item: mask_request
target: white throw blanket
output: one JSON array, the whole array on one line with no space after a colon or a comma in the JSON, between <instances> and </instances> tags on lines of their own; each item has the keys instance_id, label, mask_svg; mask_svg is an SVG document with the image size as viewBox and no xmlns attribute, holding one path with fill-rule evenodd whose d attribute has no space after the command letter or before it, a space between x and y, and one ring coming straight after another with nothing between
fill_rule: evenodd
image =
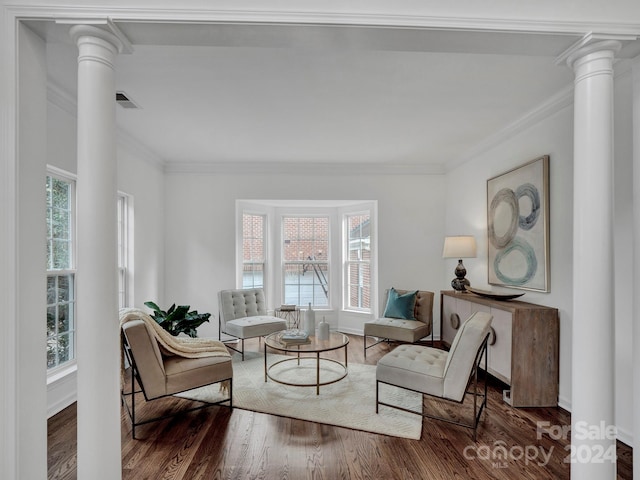
<instances>
[{"instance_id":1,"label":"white throw blanket","mask_svg":"<svg viewBox=\"0 0 640 480\"><path fill-rule=\"evenodd\" d=\"M124 308L119 311L120 323L120 330L122 336L122 326L126 323L133 320L142 320L153 334L159 345L161 352L165 355L174 355L189 358L197 358L217 356L226 357L231 357L225 345L221 342L217 340L205 338L177 337L172 335L161 326L147 313L137 308ZM121 383L124 379L124 353L121 362Z\"/></svg>"}]
</instances>

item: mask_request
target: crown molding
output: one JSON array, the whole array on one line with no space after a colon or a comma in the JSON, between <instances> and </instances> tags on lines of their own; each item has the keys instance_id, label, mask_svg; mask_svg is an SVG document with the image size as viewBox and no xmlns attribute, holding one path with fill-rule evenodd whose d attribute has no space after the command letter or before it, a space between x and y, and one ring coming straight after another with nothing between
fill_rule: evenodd
<instances>
[{"instance_id":1,"label":"crown molding","mask_svg":"<svg viewBox=\"0 0 640 480\"><path fill-rule=\"evenodd\" d=\"M123 148L127 151L150 164L156 168L164 170L166 162L151 149L130 135L124 130L120 128L116 128L116 137L117 145ZM53 105L61 109L73 118L77 120L77 101L75 97L61 86L48 80L47 89L47 100Z\"/></svg>"},{"instance_id":2,"label":"crown molding","mask_svg":"<svg viewBox=\"0 0 640 480\"><path fill-rule=\"evenodd\" d=\"M555 59L555 65L561 65L571 63L577 54L582 50L586 48L593 47L602 42L612 41L617 42L626 42L638 40L638 33L632 34L606 34L589 32L563 52ZM621 48L619 46L616 52Z\"/></svg>"},{"instance_id":3,"label":"crown molding","mask_svg":"<svg viewBox=\"0 0 640 480\"><path fill-rule=\"evenodd\" d=\"M124 130L120 128L117 128L116 133L116 142L117 146L122 148L149 164L153 167L161 171L164 171L166 167L166 162L151 149L133 137Z\"/></svg>"},{"instance_id":4,"label":"crown molding","mask_svg":"<svg viewBox=\"0 0 640 480\"><path fill-rule=\"evenodd\" d=\"M573 95L574 89L573 83L560 91L545 102L533 109L476 145L459 157L448 162L445 165L447 172L453 170L487 152L488 151L554 114L572 105L574 99Z\"/></svg>"},{"instance_id":5,"label":"crown molding","mask_svg":"<svg viewBox=\"0 0 640 480\"><path fill-rule=\"evenodd\" d=\"M636 23L612 22L605 23L586 21L560 21L541 19L526 20L485 17L481 18L379 13L337 12L307 12L288 10L245 10L223 9L127 7L59 6L21 5L5 7L17 18L53 18L65 22L103 22L112 33L119 37L124 37L114 23L120 21L150 21L198 23L208 22L217 23L294 24L410 28L419 28L487 32L514 32L518 33L583 35L587 32L597 31L604 35L640 35L640 26Z\"/></svg>"},{"instance_id":6,"label":"crown molding","mask_svg":"<svg viewBox=\"0 0 640 480\"><path fill-rule=\"evenodd\" d=\"M371 175L441 175L446 172L441 164L424 164L420 165L402 164L358 163L354 162L334 163L310 162L301 163L281 162L232 161L212 162L169 162L165 164L165 173L170 174L245 174L250 173L256 175L329 175L333 176L348 175L360 175L364 174Z\"/></svg>"},{"instance_id":7,"label":"crown molding","mask_svg":"<svg viewBox=\"0 0 640 480\"><path fill-rule=\"evenodd\" d=\"M49 81L47 83L47 100L53 105L59 108L71 116L77 119L77 102L75 97L56 83Z\"/></svg>"}]
</instances>

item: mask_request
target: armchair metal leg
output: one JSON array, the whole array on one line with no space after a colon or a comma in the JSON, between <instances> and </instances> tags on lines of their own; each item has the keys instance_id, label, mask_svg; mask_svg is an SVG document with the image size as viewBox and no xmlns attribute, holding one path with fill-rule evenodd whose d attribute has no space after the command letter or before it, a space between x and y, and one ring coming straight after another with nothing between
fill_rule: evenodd
<instances>
[{"instance_id":1,"label":"armchair metal leg","mask_svg":"<svg viewBox=\"0 0 640 480\"><path fill-rule=\"evenodd\" d=\"M367 349L371 348L381 343L385 342L390 343L390 339L387 338L373 337L379 339L372 344L368 346L367 345L366 343L367 335L363 335L364 353L364 357L366 360L366 353Z\"/></svg>"},{"instance_id":2,"label":"armchair metal leg","mask_svg":"<svg viewBox=\"0 0 640 480\"><path fill-rule=\"evenodd\" d=\"M215 402L208 402L200 400L191 400L203 404L187 409L177 411L173 413L140 421L136 421L136 408L135 393L145 393L141 390L135 391L135 382L136 374L132 367L131 393L121 392L122 401L130 418L132 426L132 438L137 440L136 433L136 427L146 424L162 420L186 413L210 407L216 405L220 405L227 402L230 409L233 409L233 378L226 379L215 383L229 382L228 398ZM131 396L131 406L130 408L125 396Z\"/></svg>"}]
</instances>

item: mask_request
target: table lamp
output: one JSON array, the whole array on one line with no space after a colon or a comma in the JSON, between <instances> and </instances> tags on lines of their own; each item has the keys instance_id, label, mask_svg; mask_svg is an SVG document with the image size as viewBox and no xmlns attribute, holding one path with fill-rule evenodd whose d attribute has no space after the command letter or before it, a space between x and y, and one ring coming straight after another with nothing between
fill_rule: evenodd
<instances>
[{"instance_id":1,"label":"table lamp","mask_svg":"<svg viewBox=\"0 0 640 480\"><path fill-rule=\"evenodd\" d=\"M462 258L476 258L476 246L475 237L471 236L449 236L445 238L443 252L443 258L458 258L458 263L454 271L456 277L451 281L451 285L456 292L466 292L466 286L470 286L470 282L465 278L466 270L463 264Z\"/></svg>"}]
</instances>

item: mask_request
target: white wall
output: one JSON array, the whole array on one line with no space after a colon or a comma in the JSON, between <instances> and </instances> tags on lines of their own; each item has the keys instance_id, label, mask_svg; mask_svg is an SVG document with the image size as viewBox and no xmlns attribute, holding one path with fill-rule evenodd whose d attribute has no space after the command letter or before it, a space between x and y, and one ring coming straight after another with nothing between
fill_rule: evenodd
<instances>
[{"instance_id":1,"label":"white wall","mask_svg":"<svg viewBox=\"0 0 640 480\"><path fill-rule=\"evenodd\" d=\"M527 292L521 300L558 308L560 315L560 379L559 400L562 407L571 410L572 328L580 328L580 320L573 318L572 295L573 153L573 104L508 139L447 174L447 200L446 234L474 234L478 242L478 257L464 261L471 284L479 288L491 289L487 282L486 191L486 180L545 154L550 154L550 253L551 265L549 293ZM616 133L615 182L616 308L615 326L616 330L616 421L621 438L629 444L632 438L631 369L631 208L631 91L629 74L618 75L615 82ZM447 262L443 279L452 278L454 263Z\"/></svg>"},{"instance_id":2,"label":"white wall","mask_svg":"<svg viewBox=\"0 0 640 480\"><path fill-rule=\"evenodd\" d=\"M615 211L614 224L615 297L615 384L616 388L615 403L615 419L621 436L628 444L633 432L633 385L632 358L633 337L632 333L633 315L632 303L633 287L632 281L633 247L633 178L632 93L631 70L615 78L615 88L614 107L615 111L614 138L615 143L614 198Z\"/></svg>"},{"instance_id":3,"label":"white wall","mask_svg":"<svg viewBox=\"0 0 640 480\"><path fill-rule=\"evenodd\" d=\"M442 234L444 226L444 184L442 176L411 175L347 175L339 177L330 175L276 175L243 173L218 175L170 174L166 176L166 258L165 297L167 304L176 303L188 304L202 312L212 312L211 322L199 328L199 336L218 336L217 311L217 291L236 286L235 249L235 203L237 199L326 200L378 200L378 269L378 294L391 286L438 291L444 286L441 281L441 264Z\"/></svg>"},{"instance_id":4,"label":"white wall","mask_svg":"<svg viewBox=\"0 0 640 480\"><path fill-rule=\"evenodd\" d=\"M117 151L118 161L118 189L132 197L134 217L130 220L133 228L134 246L133 263L130 267L133 271L134 282L132 296L129 301L131 306L143 306L144 301L155 299L163 303L164 279L165 275L164 262L165 255L164 248L165 207L164 190L164 174L160 166L142 158L120 144Z\"/></svg>"},{"instance_id":5,"label":"white wall","mask_svg":"<svg viewBox=\"0 0 640 480\"><path fill-rule=\"evenodd\" d=\"M161 167L143 151L139 151L129 142L119 142L117 150L118 162L118 189L129 195L133 205L133 217L130 222L133 229L134 246L132 261L130 267L133 271L134 284L131 290L133 294L131 305L143 305L138 299L162 299L164 275L164 196L164 174ZM76 173L76 132L77 128L75 100L56 86L49 86L48 92L47 113L46 160L48 164L74 174ZM47 388L47 415L52 416L76 400L76 372L74 368L48 379ZM55 62L55 54L51 55L49 50L48 63ZM78 319L80 325L83 319Z\"/></svg>"},{"instance_id":6,"label":"white wall","mask_svg":"<svg viewBox=\"0 0 640 480\"><path fill-rule=\"evenodd\" d=\"M16 444L18 465L15 478L43 478L46 474L46 425L43 421L45 413L46 357L45 314L46 308L46 280L43 274L46 263L44 243L46 236L45 210L46 202L44 187L46 147L46 74L44 42L23 26L19 31L21 61L18 77L20 86L18 100L20 111L18 138L18 163L17 188L18 194L16 232L17 249L15 261L18 269L17 282L17 305L16 318L22 319L17 325L15 343L17 364L19 368L15 385L11 386L10 390L16 402L15 424L17 428Z\"/></svg>"}]
</instances>

